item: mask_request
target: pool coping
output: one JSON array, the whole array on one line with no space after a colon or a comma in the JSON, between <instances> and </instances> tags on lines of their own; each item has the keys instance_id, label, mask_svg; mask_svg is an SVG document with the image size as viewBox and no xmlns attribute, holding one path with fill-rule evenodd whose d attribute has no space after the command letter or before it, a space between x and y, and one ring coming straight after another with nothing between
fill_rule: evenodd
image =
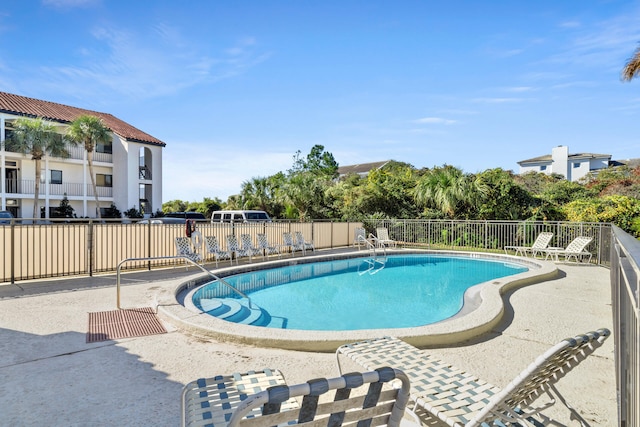
<instances>
[{"instance_id":1,"label":"pool coping","mask_svg":"<svg viewBox=\"0 0 640 427\"><path fill-rule=\"evenodd\" d=\"M395 249L387 250L387 254L427 254L448 255L513 262L529 266L528 271L478 284L466 291L464 308L455 316L437 323L417 327L344 331L319 331L276 329L233 323L202 313L197 313L183 306L179 299L184 292L209 281L211 277L201 273L195 274L186 281L160 288L155 297L159 317L176 327L191 333L211 337L222 341L293 350L328 352L333 352L342 344L383 336L392 336L400 338L418 347L441 346L458 344L491 331L501 320L505 312L503 295L511 290L556 278L560 272L553 262L501 254L438 250ZM339 253L308 255L303 257L280 259L211 270L221 277L242 272L315 262L349 258L362 257L362 252Z\"/></svg>"}]
</instances>

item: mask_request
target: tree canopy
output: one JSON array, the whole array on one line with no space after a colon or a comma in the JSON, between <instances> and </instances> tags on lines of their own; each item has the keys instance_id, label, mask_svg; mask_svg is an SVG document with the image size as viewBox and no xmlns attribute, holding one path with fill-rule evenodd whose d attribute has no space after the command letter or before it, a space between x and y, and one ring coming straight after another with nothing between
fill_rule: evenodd
<instances>
[{"instance_id":1,"label":"tree canopy","mask_svg":"<svg viewBox=\"0 0 640 427\"><path fill-rule=\"evenodd\" d=\"M529 172L522 175L498 168L471 174L451 165L436 166L419 170L407 163L391 161L380 169L370 171L366 176L352 175L337 177L338 166L332 154L324 151L324 147L315 145L306 157L297 151L291 169L268 177L254 177L243 183L241 193L230 197L225 203L215 198L217 209L254 209L265 210L275 219L364 221L375 218L413 218L491 220L556 220L612 222L640 237L640 212L637 201L640 195L640 170L622 166L602 170L579 183L567 181L560 176ZM174 200L163 205L163 211L196 210L210 216L212 199L206 199L202 203Z\"/></svg>"}]
</instances>

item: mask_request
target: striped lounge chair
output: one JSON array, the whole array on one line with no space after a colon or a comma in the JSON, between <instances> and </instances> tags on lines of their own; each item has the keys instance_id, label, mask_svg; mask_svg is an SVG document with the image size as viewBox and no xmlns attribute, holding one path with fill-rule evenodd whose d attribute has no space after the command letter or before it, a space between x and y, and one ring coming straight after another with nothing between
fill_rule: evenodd
<instances>
[{"instance_id":1,"label":"striped lounge chair","mask_svg":"<svg viewBox=\"0 0 640 427\"><path fill-rule=\"evenodd\" d=\"M530 426L535 418L547 418L539 412L555 404L556 396L579 420L584 421L576 411L569 407L554 385L561 378L602 344L610 334L609 330L602 329L592 332L561 341L537 359L502 390L479 378L432 357L411 345L396 338L386 337L342 345L337 350L336 355L340 369L340 356L346 356L367 369L373 369L379 366L393 366L404 371L411 380L411 397L415 405L413 409L422 408L433 418L440 420L453 427L490 425L494 422ZM544 393L552 400L534 408L533 403Z\"/></svg>"},{"instance_id":2,"label":"striped lounge chair","mask_svg":"<svg viewBox=\"0 0 640 427\"><path fill-rule=\"evenodd\" d=\"M370 426L387 425L391 427L398 427L404 415L409 396L410 383L405 374L398 370L386 367L370 372L346 374L340 377L327 379L315 379L299 385L287 386L281 372L269 369L196 380L183 387L182 398L182 426L245 427L263 427L294 424L313 426L327 426L338 427L343 424L355 426L355 421L360 421L357 426ZM402 384L401 388L382 388L383 384L398 379ZM334 401L329 401L322 395L335 389ZM301 407L295 398L303 395Z\"/></svg>"},{"instance_id":3,"label":"striped lounge chair","mask_svg":"<svg viewBox=\"0 0 640 427\"><path fill-rule=\"evenodd\" d=\"M205 236L205 242L207 254L213 255L217 266L220 259L229 259L231 265L233 258L232 252L221 249L216 236Z\"/></svg>"},{"instance_id":4,"label":"striped lounge chair","mask_svg":"<svg viewBox=\"0 0 640 427\"><path fill-rule=\"evenodd\" d=\"M301 244L294 240L292 234L289 232L283 232L283 243L282 247L286 248L291 251L292 255L295 256L295 251L298 250L305 254L305 245Z\"/></svg>"},{"instance_id":5,"label":"striped lounge chair","mask_svg":"<svg viewBox=\"0 0 640 427\"><path fill-rule=\"evenodd\" d=\"M186 257L195 262L203 261L201 255L193 250L192 242L190 238L186 237L176 237L175 240L176 251L178 256Z\"/></svg>"},{"instance_id":6,"label":"striped lounge chair","mask_svg":"<svg viewBox=\"0 0 640 427\"><path fill-rule=\"evenodd\" d=\"M279 259L281 255L278 246L272 245L269 243L266 234L262 233L258 233L257 235L258 247L262 252L264 258L272 254L277 254Z\"/></svg>"}]
</instances>

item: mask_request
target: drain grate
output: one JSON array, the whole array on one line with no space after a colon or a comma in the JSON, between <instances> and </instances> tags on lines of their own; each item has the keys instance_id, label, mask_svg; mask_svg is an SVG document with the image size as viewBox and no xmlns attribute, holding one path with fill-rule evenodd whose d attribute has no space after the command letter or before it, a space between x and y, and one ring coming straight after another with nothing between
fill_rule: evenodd
<instances>
[{"instance_id":1,"label":"drain grate","mask_svg":"<svg viewBox=\"0 0 640 427\"><path fill-rule=\"evenodd\" d=\"M89 323L88 332L86 338L87 343L97 342L122 338L143 336L167 333L166 329L162 325L150 306L141 308L126 309L102 312L89 313Z\"/></svg>"}]
</instances>

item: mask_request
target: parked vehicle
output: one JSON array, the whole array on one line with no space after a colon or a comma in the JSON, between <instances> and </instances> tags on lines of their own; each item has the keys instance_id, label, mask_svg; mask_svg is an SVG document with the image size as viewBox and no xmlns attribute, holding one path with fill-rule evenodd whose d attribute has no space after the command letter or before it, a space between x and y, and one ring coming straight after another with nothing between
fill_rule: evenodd
<instances>
[{"instance_id":1,"label":"parked vehicle","mask_svg":"<svg viewBox=\"0 0 640 427\"><path fill-rule=\"evenodd\" d=\"M10 224L12 219L14 218L13 214L9 211L0 211L0 224Z\"/></svg>"},{"instance_id":2,"label":"parked vehicle","mask_svg":"<svg viewBox=\"0 0 640 427\"><path fill-rule=\"evenodd\" d=\"M225 211L214 211L211 218L211 223L243 223L266 222L272 222L269 216L266 212L258 210L229 210Z\"/></svg>"},{"instance_id":3,"label":"parked vehicle","mask_svg":"<svg viewBox=\"0 0 640 427\"><path fill-rule=\"evenodd\" d=\"M166 217L159 217L157 218L151 218L142 220L137 222L137 224L148 224L149 222L152 224L184 224L186 223L186 219L182 218Z\"/></svg>"},{"instance_id":4,"label":"parked vehicle","mask_svg":"<svg viewBox=\"0 0 640 427\"><path fill-rule=\"evenodd\" d=\"M165 214L165 217L177 218L188 219L198 221L205 221L208 219L202 213L190 211L191 212L172 212Z\"/></svg>"}]
</instances>

